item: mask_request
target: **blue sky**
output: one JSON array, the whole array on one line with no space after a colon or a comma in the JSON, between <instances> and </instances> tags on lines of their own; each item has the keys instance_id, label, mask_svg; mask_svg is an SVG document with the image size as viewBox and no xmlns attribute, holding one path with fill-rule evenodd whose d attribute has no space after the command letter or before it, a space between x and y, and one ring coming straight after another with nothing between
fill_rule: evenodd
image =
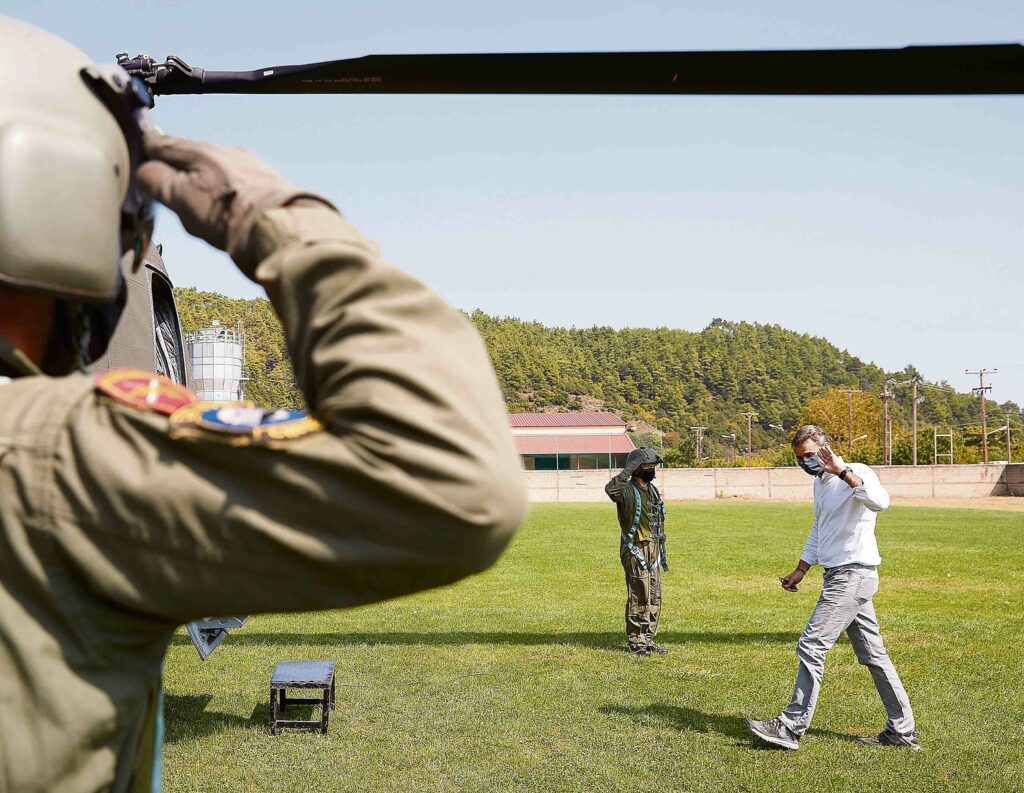
<instances>
[{"instance_id":1,"label":"blue sky","mask_svg":"<svg viewBox=\"0 0 1024 793\"><path fill-rule=\"evenodd\" d=\"M665 326L699 330L715 317L774 323L827 338L855 354L892 370L912 362L928 377L966 390L977 382L963 370L998 367L992 398L1024 403L1024 331L1021 326L1024 186L1024 98L954 98L496 97L204 97L159 99L155 119L166 131L254 149L297 184L326 193L395 262L435 286L454 306L560 325ZM124 49L160 57L172 53L207 69L244 69L378 53L569 50L752 49L1024 41L1024 6L1008 1L973 5L929 2L703 2L553 2L309 3L6 3L5 12L59 33L100 61ZM242 297L260 294L222 255L184 233L173 216L163 213L157 229L174 282Z\"/></svg>"}]
</instances>

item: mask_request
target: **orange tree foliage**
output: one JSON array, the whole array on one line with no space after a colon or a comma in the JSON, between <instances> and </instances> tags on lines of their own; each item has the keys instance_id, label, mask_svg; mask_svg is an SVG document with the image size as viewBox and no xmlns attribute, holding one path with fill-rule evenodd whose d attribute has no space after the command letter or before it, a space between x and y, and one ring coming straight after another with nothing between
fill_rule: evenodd
<instances>
[{"instance_id":1,"label":"orange tree foliage","mask_svg":"<svg viewBox=\"0 0 1024 793\"><path fill-rule=\"evenodd\" d=\"M850 449L851 438L858 438L863 435L869 436L857 441L853 446L882 446L882 410L880 398L873 392L855 391L851 394L840 388L833 388L821 396L809 399L799 414L799 424L813 424L822 428L832 438L832 445L841 453L847 453ZM852 410L852 437L850 431L851 406Z\"/></svg>"}]
</instances>

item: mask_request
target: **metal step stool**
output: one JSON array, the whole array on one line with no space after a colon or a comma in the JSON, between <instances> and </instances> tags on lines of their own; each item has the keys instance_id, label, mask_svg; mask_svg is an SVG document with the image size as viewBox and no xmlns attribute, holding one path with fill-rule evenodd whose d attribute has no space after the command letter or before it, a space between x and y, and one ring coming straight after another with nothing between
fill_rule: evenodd
<instances>
[{"instance_id":1,"label":"metal step stool","mask_svg":"<svg viewBox=\"0 0 1024 793\"><path fill-rule=\"evenodd\" d=\"M269 728L271 734L276 735L282 727L318 727L323 735L328 732L329 712L335 708L335 678L333 661L280 661L273 674L270 685L270 705ZM282 719L287 705L321 705L321 718L317 720L290 720ZM296 697L288 698L286 693L287 689L319 689L323 692L321 697Z\"/></svg>"}]
</instances>

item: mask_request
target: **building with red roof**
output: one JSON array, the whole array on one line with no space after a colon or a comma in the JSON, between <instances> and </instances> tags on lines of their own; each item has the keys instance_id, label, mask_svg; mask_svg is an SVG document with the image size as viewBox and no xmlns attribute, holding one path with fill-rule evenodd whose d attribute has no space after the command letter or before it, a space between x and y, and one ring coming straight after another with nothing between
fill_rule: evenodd
<instances>
[{"instance_id":1,"label":"building with red roof","mask_svg":"<svg viewBox=\"0 0 1024 793\"><path fill-rule=\"evenodd\" d=\"M615 414L605 412L576 412L572 413L523 413L509 414L509 423L517 449L522 458L525 470L566 470L611 469L624 467L627 456L635 447L627 432L627 424Z\"/></svg>"}]
</instances>

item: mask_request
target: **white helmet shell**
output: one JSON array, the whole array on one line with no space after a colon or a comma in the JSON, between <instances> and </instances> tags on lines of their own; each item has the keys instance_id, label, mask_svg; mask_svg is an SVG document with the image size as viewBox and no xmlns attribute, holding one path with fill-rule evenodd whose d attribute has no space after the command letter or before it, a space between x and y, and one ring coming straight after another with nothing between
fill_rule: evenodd
<instances>
[{"instance_id":1,"label":"white helmet shell","mask_svg":"<svg viewBox=\"0 0 1024 793\"><path fill-rule=\"evenodd\" d=\"M128 145L117 121L83 79L83 71L92 67L86 55L55 35L13 19L0 16L0 248L0 283L73 300L106 302L116 298L120 287L121 211L131 177Z\"/></svg>"}]
</instances>

